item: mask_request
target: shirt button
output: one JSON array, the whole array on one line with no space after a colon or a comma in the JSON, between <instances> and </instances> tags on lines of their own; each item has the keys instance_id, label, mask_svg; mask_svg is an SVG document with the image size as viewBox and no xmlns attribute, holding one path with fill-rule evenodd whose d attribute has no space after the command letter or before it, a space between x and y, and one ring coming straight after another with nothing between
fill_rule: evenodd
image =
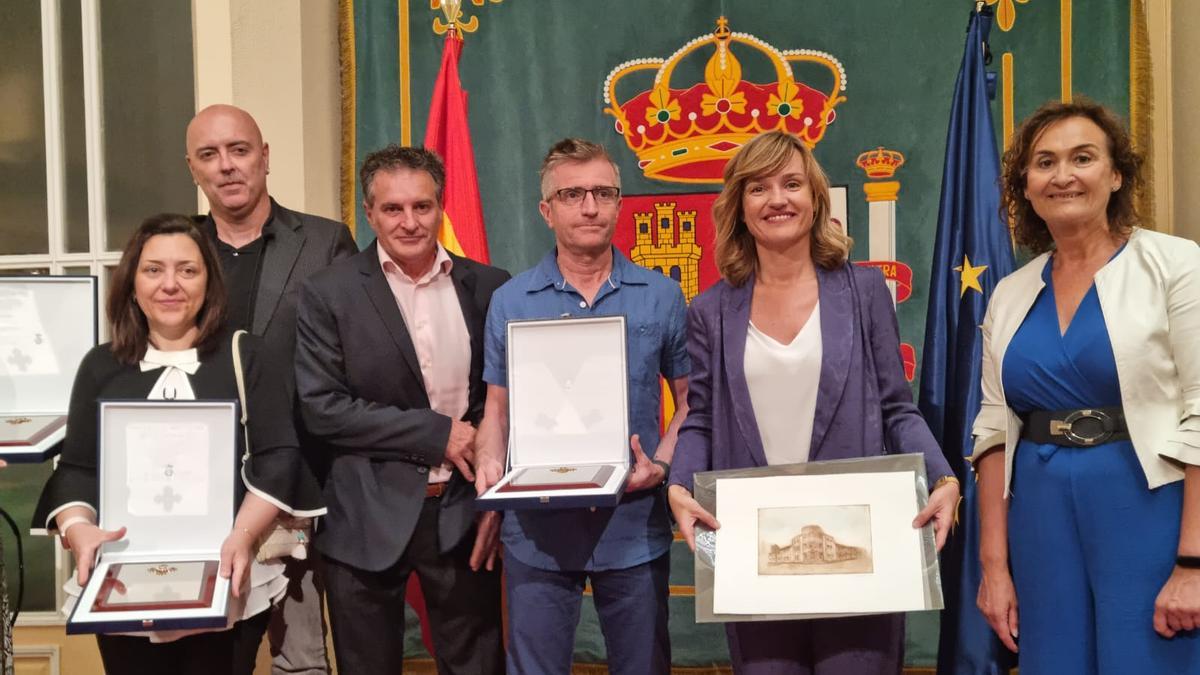
<instances>
[{"instance_id":1,"label":"shirt button","mask_svg":"<svg viewBox=\"0 0 1200 675\"><path fill-rule=\"evenodd\" d=\"M238 257L239 256L239 252L235 251L231 253L234 257Z\"/></svg>"},{"instance_id":2,"label":"shirt button","mask_svg":"<svg viewBox=\"0 0 1200 675\"><path fill-rule=\"evenodd\" d=\"M590 507L589 510L594 513L595 511L596 513L597 508L593 506L594 507Z\"/></svg>"},{"instance_id":3,"label":"shirt button","mask_svg":"<svg viewBox=\"0 0 1200 675\"><path fill-rule=\"evenodd\" d=\"M581 308L585 308L588 306L587 305L586 301L581 300L579 303L579 307Z\"/></svg>"}]
</instances>

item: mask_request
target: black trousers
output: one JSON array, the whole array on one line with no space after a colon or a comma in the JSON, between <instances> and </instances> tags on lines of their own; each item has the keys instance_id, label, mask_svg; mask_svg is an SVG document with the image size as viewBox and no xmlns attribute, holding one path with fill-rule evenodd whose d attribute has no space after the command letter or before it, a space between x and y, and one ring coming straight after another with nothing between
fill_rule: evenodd
<instances>
[{"instance_id":1,"label":"black trousers","mask_svg":"<svg viewBox=\"0 0 1200 675\"><path fill-rule=\"evenodd\" d=\"M393 566L378 573L362 570L325 556L324 578L338 672L356 675L393 675L402 672L404 640L404 603L406 583L410 574L417 572L427 608L439 675L497 675L505 672L500 605L500 570L474 572L467 565L474 542L473 533L446 555L439 552L437 531L438 499L426 498L415 531L403 555Z\"/></svg>"},{"instance_id":2,"label":"black trousers","mask_svg":"<svg viewBox=\"0 0 1200 675\"><path fill-rule=\"evenodd\" d=\"M227 672L233 675L253 675L258 648L267 626L271 611L267 610L247 619L236 622L230 630L192 635L168 643L151 643L148 638L119 635L97 635L97 640L106 675L210 675Z\"/></svg>"}]
</instances>

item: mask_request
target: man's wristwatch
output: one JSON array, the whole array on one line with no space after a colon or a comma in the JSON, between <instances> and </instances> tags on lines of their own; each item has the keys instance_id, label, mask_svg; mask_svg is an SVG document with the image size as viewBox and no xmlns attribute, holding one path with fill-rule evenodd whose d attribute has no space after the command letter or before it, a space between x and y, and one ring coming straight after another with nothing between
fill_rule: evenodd
<instances>
[{"instance_id":1,"label":"man's wristwatch","mask_svg":"<svg viewBox=\"0 0 1200 675\"><path fill-rule=\"evenodd\" d=\"M666 484L669 478L671 469L671 465L664 461L657 459L652 459L651 462L656 465L663 469L664 473L662 484Z\"/></svg>"}]
</instances>

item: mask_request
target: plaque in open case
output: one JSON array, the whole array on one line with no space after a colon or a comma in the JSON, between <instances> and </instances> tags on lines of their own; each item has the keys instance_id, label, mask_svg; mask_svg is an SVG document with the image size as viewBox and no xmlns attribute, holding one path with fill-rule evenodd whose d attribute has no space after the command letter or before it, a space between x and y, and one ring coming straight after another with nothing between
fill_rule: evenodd
<instances>
[{"instance_id":1,"label":"plaque in open case","mask_svg":"<svg viewBox=\"0 0 1200 675\"><path fill-rule=\"evenodd\" d=\"M623 316L591 318L513 321L507 325L507 359L509 410L509 432L506 474L499 482L476 500L477 508L487 510L616 506L629 473L628 384L626 350L626 322Z\"/></svg>"},{"instance_id":2,"label":"plaque in open case","mask_svg":"<svg viewBox=\"0 0 1200 675\"><path fill-rule=\"evenodd\" d=\"M101 546L95 567L66 625L69 634L225 627L230 582L217 574L221 546L230 530L234 515L237 419L237 404L233 401L102 401L99 408L100 480L99 526L107 531L127 527L125 538Z\"/></svg>"},{"instance_id":3,"label":"plaque in open case","mask_svg":"<svg viewBox=\"0 0 1200 675\"><path fill-rule=\"evenodd\" d=\"M57 453L64 436L71 388L76 371L84 356L97 342L96 278L89 276L0 276L0 458L9 462L40 462Z\"/></svg>"}]
</instances>

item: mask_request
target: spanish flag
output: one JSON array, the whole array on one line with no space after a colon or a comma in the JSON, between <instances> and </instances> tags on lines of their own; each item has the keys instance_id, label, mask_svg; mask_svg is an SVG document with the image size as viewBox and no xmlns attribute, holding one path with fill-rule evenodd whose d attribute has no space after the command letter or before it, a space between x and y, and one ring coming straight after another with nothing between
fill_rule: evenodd
<instances>
[{"instance_id":1,"label":"spanish flag","mask_svg":"<svg viewBox=\"0 0 1200 675\"><path fill-rule=\"evenodd\" d=\"M444 190L444 215L439 240L448 251L485 263L490 261L468 120L467 94L462 88L459 76L458 65L463 43L458 31L451 30L446 33L440 70L434 87L424 145L439 154L444 159L446 170L446 182Z\"/></svg>"}]
</instances>

